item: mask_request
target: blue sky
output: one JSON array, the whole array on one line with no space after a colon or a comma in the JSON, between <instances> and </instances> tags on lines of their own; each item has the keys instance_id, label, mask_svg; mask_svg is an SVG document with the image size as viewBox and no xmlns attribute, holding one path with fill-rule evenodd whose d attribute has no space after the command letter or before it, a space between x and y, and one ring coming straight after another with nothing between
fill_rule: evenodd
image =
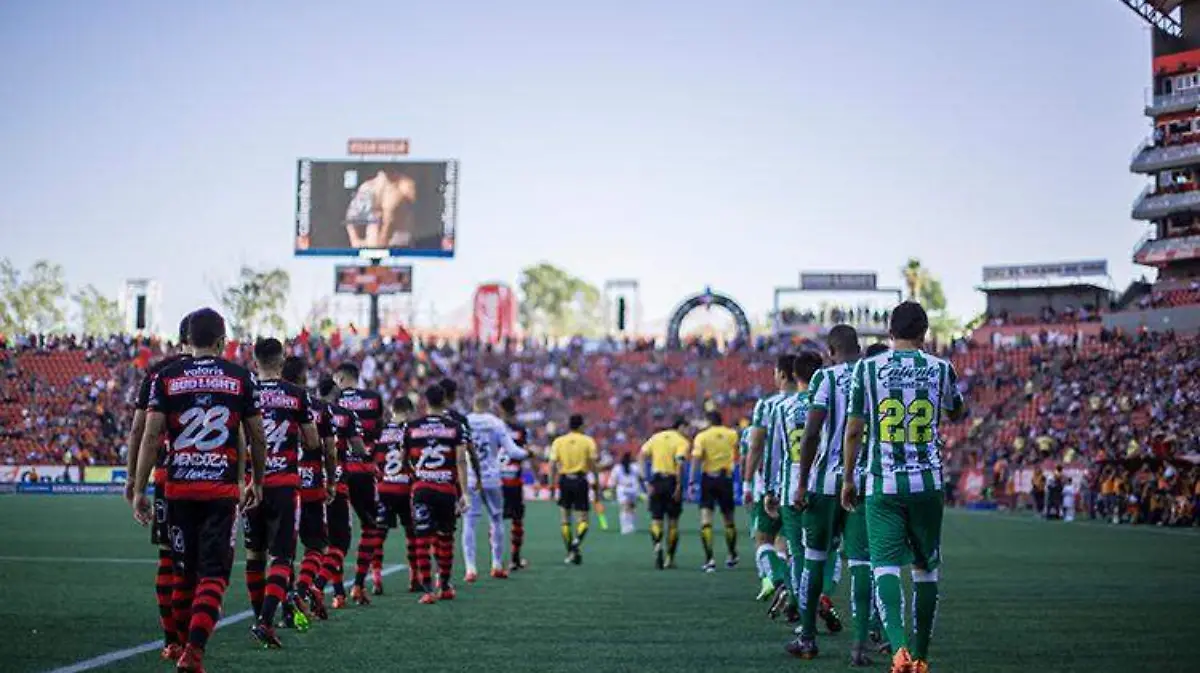
<instances>
[{"instance_id":1,"label":"blue sky","mask_svg":"<svg viewBox=\"0 0 1200 673\"><path fill-rule=\"evenodd\" d=\"M774 286L795 284L800 269L878 270L884 283L896 284L903 259L917 255L944 280L952 311L967 317L983 306L975 287L982 265L1106 257L1118 288L1143 271L1130 263L1131 248L1145 230L1128 215L1142 181L1128 173L1129 155L1150 127L1140 111L1149 77L1149 34L1117 0L1012 0L1000 3L939 1L610 3L510 2L415 3L64 1L0 3L0 254L23 267L41 257L64 263L71 284L91 283L114 294L126 277L155 277L163 283L165 323L213 297L209 288L244 264L285 266L294 276L293 319L332 289L332 260L292 258L295 162L298 156L340 157L348 136L412 137L414 158L458 157L462 162L458 258L414 263L419 298L444 316L466 303L477 282L515 279L521 266L548 260L599 284L610 278L637 278L647 318L663 316L683 297L708 285L733 295L753 314L769 309Z\"/></svg>"}]
</instances>

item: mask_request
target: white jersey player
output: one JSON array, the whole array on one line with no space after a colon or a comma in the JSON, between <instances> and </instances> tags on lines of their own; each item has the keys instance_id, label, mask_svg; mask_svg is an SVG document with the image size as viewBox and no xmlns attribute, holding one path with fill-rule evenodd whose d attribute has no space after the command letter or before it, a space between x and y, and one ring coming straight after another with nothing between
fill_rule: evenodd
<instances>
[{"instance_id":1,"label":"white jersey player","mask_svg":"<svg viewBox=\"0 0 1200 673\"><path fill-rule=\"evenodd\" d=\"M631 454L626 453L618 464L613 467L610 473L610 486L613 490L621 508L620 516L621 534L633 534L636 529L636 505L639 494L645 491L644 482L640 467L633 463Z\"/></svg>"},{"instance_id":2,"label":"white jersey player","mask_svg":"<svg viewBox=\"0 0 1200 673\"><path fill-rule=\"evenodd\" d=\"M472 583L477 577L475 558L475 527L484 510L488 513L492 558L491 576L495 578L508 577L502 558L504 546L503 497L501 467L503 459L520 461L528 456L528 452L516 445L506 424L487 410L491 401L481 393L474 400L474 411L467 415L467 422L479 463L479 477L471 470L468 475L468 489L470 497L462 538L462 544L466 569L465 582Z\"/></svg>"}]
</instances>

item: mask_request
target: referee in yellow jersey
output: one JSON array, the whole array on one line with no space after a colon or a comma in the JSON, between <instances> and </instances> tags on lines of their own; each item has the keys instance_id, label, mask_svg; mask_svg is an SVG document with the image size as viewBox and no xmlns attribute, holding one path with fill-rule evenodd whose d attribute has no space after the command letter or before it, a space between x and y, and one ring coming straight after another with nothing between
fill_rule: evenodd
<instances>
[{"instance_id":1,"label":"referee in yellow jersey","mask_svg":"<svg viewBox=\"0 0 1200 673\"><path fill-rule=\"evenodd\" d=\"M695 436L693 440L691 478L693 485L699 480L701 536L705 555L704 571L710 573L715 572L716 566L713 556L713 510L719 507L724 520L724 534L728 552L725 564L730 570L738 564L736 523L732 473L734 465L738 459L738 434L729 427L724 426L719 412L711 411L707 413L708 427Z\"/></svg>"},{"instance_id":2,"label":"referee in yellow jersey","mask_svg":"<svg viewBox=\"0 0 1200 673\"><path fill-rule=\"evenodd\" d=\"M583 416L576 414L569 418L569 432L555 439L551 444L549 458L551 465L550 481L552 490L552 498L556 496L561 513L561 534L567 550L566 563L578 565L582 563L581 545L589 527L589 510L588 476L591 475L596 498L600 500L600 484L597 473L598 452L596 443L593 438L583 433ZM572 514L579 516L572 533Z\"/></svg>"},{"instance_id":3,"label":"referee in yellow jersey","mask_svg":"<svg viewBox=\"0 0 1200 673\"><path fill-rule=\"evenodd\" d=\"M654 547L655 567L659 569L675 567L674 559L679 537L678 523L682 508L681 468L689 453L689 440L681 433L687 422L679 416L673 425L652 435L641 448L640 456L645 463L644 473L649 475L649 506L652 520L650 530ZM664 518L666 522L667 542L665 561L663 542ZM661 419L662 415L656 415L656 419Z\"/></svg>"}]
</instances>

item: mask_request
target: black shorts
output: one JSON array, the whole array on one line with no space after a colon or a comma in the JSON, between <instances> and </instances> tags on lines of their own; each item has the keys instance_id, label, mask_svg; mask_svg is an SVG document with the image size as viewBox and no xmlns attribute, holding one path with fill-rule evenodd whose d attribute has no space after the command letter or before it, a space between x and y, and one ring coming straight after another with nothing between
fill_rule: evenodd
<instances>
[{"instance_id":1,"label":"black shorts","mask_svg":"<svg viewBox=\"0 0 1200 673\"><path fill-rule=\"evenodd\" d=\"M414 490L411 497L413 529L415 534L424 536L436 533L453 535L456 529L457 515L456 510L457 498L451 494L426 488Z\"/></svg>"},{"instance_id":2,"label":"black shorts","mask_svg":"<svg viewBox=\"0 0 1200 673\"><path fill-rule=\"evenodd\" d=\"M346 475L350 504L358 518L362 529L376 528L379 509L378 493L375 478L372 473L352 473Z\"/></svg>"},{"instance_id":3,"label":"black shorts","mask_svg":"<svg viewBox=\"0 0 1200 673\"><path fill-rule=\"evenodd\" d=\"M411 531L413 526L411 495L405 494L379 493L379 510L378 521L380 526L392 529L401 527L406 531Z\"/></svg>"},{"instance_id":4,"label":"black shorts","mask_svg":"<svg viewBox=\"0 0 1200 673\"><path fill-rule=\"evenodd\" d=\"M676 519L680 517L682 509L682 501L674 499L677 486L677 476L656 474L651 478L649 485L649 508L652 520Z\"/></svg>"},{"instance_id":5,"label":"black shorts","mask_svg":"<svg viewBox=\"0 0 1200 673\"><path fill-rule=\"evenodd\" d=\"M168 508L166 499L161 493L163 488L157 485L154 490L153 503L153 509L154 519L150 527L150 536L152 544L161 546L165 546L169 545Z\"/></svg>"},{"instance_id":6,"label":"black shorts","mask_svg":"<svg viewBox=\"0 0 1200 673\"><path fill-rule=\"evenodd\" d=\"M503 500L503 518L508 519L523 520L525 516L525 506L523 490L523 486L502 486Z\"/></svg>"},{"instance_id":7,"label":"black shorts","mask_svg":"<svg viewBox=\"0 0 1200 673\"><path fill-rule=\"evenodd\" d=\"M233 563L236 534L235 522L237 507L235 500L167 500L168 528L174 560L181 572L192 577L229 579Z\"/></svg>"},{"instance_id":8,"label":"black shorts","mask_svg":"<svg viewBox=\"0 0 1200 673\"><path fill-rule=\"evenodd\" d=\"M315 550L325 549L329 544L329 530L327 519L326 503L322 500L301 503L299 534L300 540L306 549Z\"/></svg>"},{"instance_id":9,"label":"black shorts","mask_svg":"<svg viewBox=\"0 0 1200 673\"><path fill-rule=\"evenodd\" d=\"M263 489L263 499L255 508L245 510L242 514L244 545L247 550L262 553L269 553L271 557L289 561L294 558L300 522L300 504L297 489L290 487L269 487Z\"/></svg>"},{"instance_id":10,"label":"black shorts","mask_svg":"<svg viewBox=\"0 0 1200 673\"><path fill-rule=\"evenodd\" d=\"M732 477L724 474L716 475L702 474L701 482L700 508L709 510L718 509L725 515L732 515L735 508Z\"/></svg>"},{"instance_id":11,"label":"black shorts","mask_svg":"<svg viewBox=\"0 0 1200 673\"><path fill-rule=\"evenodd\" d=\"M338 494L332 503L328 504L326 514L329 537L329 546L345 551L349 549L351 538L351 518L349 498L344 494Z\"/></svg>"},{"instance_id":12,"label":"black shorts","mask_svg":"<svg viewBox=\"0 0 1200 673\"><path fill-rule=\"evenodd\" d=\"M582 474L567 474L559 477L559 490L558 505L562 508L582 512L588 512L590 508L587 477Z\"/></svg>"}]
</instances>

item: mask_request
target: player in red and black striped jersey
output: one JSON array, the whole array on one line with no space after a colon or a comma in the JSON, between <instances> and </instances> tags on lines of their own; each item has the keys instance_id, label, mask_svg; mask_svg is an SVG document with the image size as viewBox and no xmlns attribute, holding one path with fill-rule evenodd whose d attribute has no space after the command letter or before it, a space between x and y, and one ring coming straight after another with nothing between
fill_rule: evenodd
<instances>
[{"instance_id":1,"label":"player in red and black striped jersey","mask_svg":"<svg viewBox=\"0 0 1200 673\"><path fill-rule=\"evenodd\" d=\"M466 451L467 439L464 426L446 414L444 392L440 385L433 385L424 392L428 414L405 423L402 440L406 465L412 476L411 494L413 526L417 544L414 563L423 592L420 602L426 604L456 598L451 582L454 547L454 535L458 516L466 509L467 468ZM438 567L440 594L434 596L429 551L432 545L435 549Z\"/></svg>"},{"instance_id":2,"label":"player in red and black striped jersey","mask_svg":"<svg viewBox=\"0 0 1200 673\"><path fill-rule=\"evenodd\" d=\"M255 376L244 368L217 356L224 348L225 326L222 316L210 309L201 309L190 315L188 333L195 357L163 367L153 378L134 486L135 515L140 522L150 519L150 503L144 493L160 443L160 434L165 430L170 440L165 491L168 509L169 536L182 577L173 594L176 624L188 623L188 642L177 663L180 671L203 671L203 652L220 615L220 608L228 583L233 559L234 521L239 495L245 508L261 503L265 463L265 440ZM252 470L250 484L241 489L246 459L240 440L243 430L250 447Z\"/></svg>"},{"instance_id":3,"label":"player in red and black striped jersey","mask_svg":"<svg viewBox=\"0 0 1200 673\"><path fill-rule=\"evenodd\" d=\"M172 593L179 580L168 535L166 499L164 493L167 444L164 437L158 453L153 474L154 491L153 510L153 520L150 524L151 532L151 543L159 546L159 553L155 586L160 625L164 635L164 647L160 656L165 660L174 661L181 655L186 638L186 625L178 625L174 622ZM180 322L178 338L181 353L161 359L149 367L141 383L136 397L132 428L127 444L128 449L125 495L126 501L132 504L134 500L134 477L137 473L139 450L144 436L146 411L149 402L151 383L155 375L163 368L190 356L187 345L188 315Z\"/></svg>"},{"instance_id":4,"label":"player in red and black striped jersey","mask_svg":"<svg viewBox=\"0 0 1200 673\"><path fill-rule=\"evenodd\" d=\"M415 539L412 526L411 507L411 476L404 463L403 435L404 425L409 419L415 408L407 396L399 396L392 401L390 421L383 427L379 439L373 447L373 456L380 479L379 488L380 503L379 512L380 538L372 564L373 593L380 596L383 592L382 577L383 549L390 529L402 527L405 533L410 581L410 593L420 591L414 567Z\"/></svg>"},{"instance_id":5,"label":"player in red and black striped jersey","mask_svg":"<svg viewBox=\"0 0 1200 673\"><path fill-rule=\"evenodd\" d=\"M511 520L511 530L510 534L511 548L510 571L516 571L527 567L527 561L520 555L524 537L524 521L525 513L523 471L523 461L513 459L502 453L500 460L503 498L503 518ZM516 419L516 404L513 398L507 397L500 401L502 419L508 427L515 445L523 449L527 448L528 438L528 429Z\"/></svg>"},{"instance_id":6,"label":"player in red and black striped jersey","mask_svg":"<svg viewBox=\"0 0 1200 673\"><path fill-rule=\"evenodd\" d=\"M329 618L324 603L323 590L314 590L315 585L325 586L318 579L328 547L327 505L336 495L336 451L332 428L325 412L325 403L309 397L310 420L314 425L320 444L312 448L306 447L300 455L299 468L300 519L299 524L299 538L305 549L294 591L298 607L302 613L306 610L321 620ZM303 358L292 356L285 359L282 371L282 379L302 388L307 381L307 365Z\"/></svg>"},{"instance_id":7,"label":"player in red and black striped jersey","mask_svg":"<svg viewBox=\"0 0 1200 673\"><path fill-rule=\"evenodd\" d=\"M356 414L340 406L336 401L340 392L332 379L324 379L319 383L318 391L324 401L323 413L334 439L337 462L337 479L335 499L327 505L329 532L329 551L324 560L321 580L317 586L322 590L325 583L332 583L334 592L333 606L336 610L345 607L346 599L344 584L344 560L351 541L351 503L346 475L351 465L366 463L373 472L369 454L363 443L361 426Z\"/></svg>"},{"instance_id":8,"label":"player in red and black striped jersey","mask_svg":"<svg viewBox=\"0 0 1200 673\"><path fill-rule=\"evenodd\" d=\"M370 603L365 590L365 580L381 538L381 529L378 525L378 507L377 474L374 462L370 453L382 430L385 410L382 398L378 393L357 387L359 380L359 368L350 362L340 364L335 372L334 379L340 391L336 400L337 405L356 414L366 453L349 452L344 468L344 478L348 488L349 501L358 516L360 524L360 537L357 553L355 578L350 598L357 604L366 605Z\"/></svg>"},{"instance_id":9,"label":"player in red and black striped jersey","mask_svg":"<svg viewBox=\"0 0 1200 673\"><path fill-rule=\"evenodd\" d=\"M257 341L254 356L259 378L259 401L267 446L263 499L258 505L243 512L243 533L247 554L245 574L252 607L257 617L250 633L267 648L282 647L273 627L276 610L285 599L292 580L292 567L299 526L300 451L318 448L320 444L310 413L308 394L304 389L282 379L284 348L279 340L271 338ZM308 628L307 613L301 611L294 614L298 628ZM265 575L268 553L270 557L270 569Z\"/></svg>"}]
</instances>

